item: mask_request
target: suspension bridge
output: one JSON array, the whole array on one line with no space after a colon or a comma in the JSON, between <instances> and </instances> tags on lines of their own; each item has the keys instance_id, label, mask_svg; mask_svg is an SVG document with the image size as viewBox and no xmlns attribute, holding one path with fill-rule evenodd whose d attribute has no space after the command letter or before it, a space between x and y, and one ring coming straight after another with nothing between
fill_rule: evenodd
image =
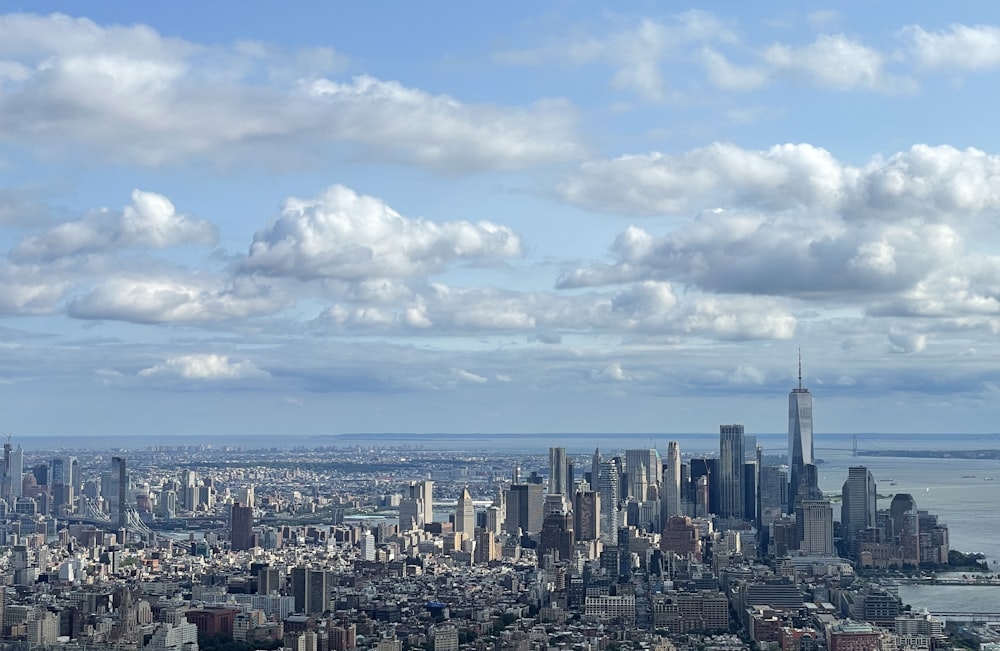
<instances>
[{"instance_id":1,"label":"suspension bridge","mask_svg":"<svg viewBox=\"0 0 1000 651\"><path fill-rule=\"evenodd\" d=\"M858 434L854 434L851 438L851 444L850 448L852 452L852 456L859 456L859 451L870 450L887 450L884 446L879 445L865 438ZM843 446L828 446L814 446L814 451L842 451L846 448Z\"/></svg>"}]
</instances>

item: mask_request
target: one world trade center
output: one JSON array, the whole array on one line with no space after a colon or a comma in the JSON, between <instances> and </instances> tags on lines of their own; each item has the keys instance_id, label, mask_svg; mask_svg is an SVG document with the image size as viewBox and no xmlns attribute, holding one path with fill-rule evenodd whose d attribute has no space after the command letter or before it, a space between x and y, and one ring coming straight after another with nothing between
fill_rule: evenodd
<instances>
[{"instance_id":1,"label":"one world trade center","mask_svg":"<svg viewBox=\"0 0 1000 651\"><path fill-rule=\"evenodd\" d=\"M802 386L801 353L799 353L798 376L798 385L789 393L788 450L789 476L788 507L790 512L794 512L796 501L803 488L803 480L808 481L806 467L814 464L813 453L812 398L810 392Z\"/></svg>"}]
</instances>

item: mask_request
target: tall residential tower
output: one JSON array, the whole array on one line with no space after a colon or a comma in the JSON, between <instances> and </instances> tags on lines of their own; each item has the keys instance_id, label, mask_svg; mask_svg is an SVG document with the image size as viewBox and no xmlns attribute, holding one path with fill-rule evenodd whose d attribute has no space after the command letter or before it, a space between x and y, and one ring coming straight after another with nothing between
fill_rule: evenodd
<instances>
[{"instance_id":1,"label":"tall residential tower","mask_svg":"<svg viewBox=\"0 0 1000 651\"><path fill-rule=\"evenodd\" d=\"M744 488L743 484L744 472L744 425L720 425L719 488L720 492L719 509L719 515L728 518L744 518Z\"/></svg>"}]
</instances>

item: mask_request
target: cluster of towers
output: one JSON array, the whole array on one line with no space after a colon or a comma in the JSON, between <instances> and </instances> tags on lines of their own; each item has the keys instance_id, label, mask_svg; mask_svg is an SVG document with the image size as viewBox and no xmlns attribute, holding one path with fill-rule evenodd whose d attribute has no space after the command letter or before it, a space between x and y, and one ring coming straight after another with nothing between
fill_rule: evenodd
<instances>
[{"instance_id":1,"label":"cluster of towers","mask_svg":"<svg viewBox=\"0 0 1000 651\"><path fill-rule=\"evenodd\" d=\"M552 549L563 551L575 541L598 540L614 546L623 527L659 532L666 529L672 518L717 518L733 528L748 522L757 529L766 547L774 523L785 536L780 541L783 547L817 555L833 554L833 509L818 486L818 475L813 455L812 394L802 385L801 358L797 386L789 393L787 465L764 465L761 449L740 423L720 425L718 456L684 459L678 441L668 443L665 460L655 448L630 449L607 459L596 449L589 469L577 483L574 466L563 447L550 447L548 487L536 473L524 479L516 468L510 485L495 502L504 531L512 535L541 534L541 552Z\"/></svg>"}]
</instances>

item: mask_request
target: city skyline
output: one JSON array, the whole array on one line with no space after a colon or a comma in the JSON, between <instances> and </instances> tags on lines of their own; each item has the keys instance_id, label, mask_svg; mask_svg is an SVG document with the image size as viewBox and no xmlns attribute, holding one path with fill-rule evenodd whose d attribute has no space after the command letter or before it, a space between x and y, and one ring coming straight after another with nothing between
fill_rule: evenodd
<instances>
[{"instance_id":1,"label":"city skyline","mask_svg":"<svg viewBox=\"0 0 1000 651\"><path fill-rule=\"evenodd\" d=\"M712 432L721 422L744 423L748 432L784 432L785 394L796 385L795 355L802 349L806 385L819 397L818 432L995 432L1000 415L997 330L1000 326L1000 136L990 130L1000 64L1000 8L981 3L902 7L888 15L818 4L607 7L599 3L537 6L250 6L229 2L173 7L45 1L0 14L0 380L4 387L2 431L17 435L128 435L147 441L178 434L321 434L399 432Z\"/></svg>"}]
</instances>

